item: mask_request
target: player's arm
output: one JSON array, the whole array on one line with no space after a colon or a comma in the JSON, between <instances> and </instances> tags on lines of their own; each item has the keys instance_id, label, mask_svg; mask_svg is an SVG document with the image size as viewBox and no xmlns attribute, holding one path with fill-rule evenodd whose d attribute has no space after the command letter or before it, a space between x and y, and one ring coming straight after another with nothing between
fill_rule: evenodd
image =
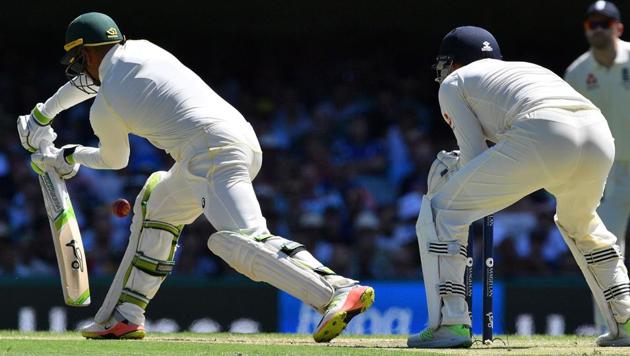
<instances>
[{"instance_id":1,"label":"player's arm","mask_svg":"<svg viewBox=\"0 0 630 356\"><path fill-rule=\"evenodd\" d=\"M61 112L97 95L95 94L89 94L79 89L69 81L57 90L58 91L43 104L40 109L40 112L45 116L52 119ZM90 80L88 75L82 74L87 78L84 80ZM72 80L80 80L76 78Z\"/></svg>"},{"instance_id":2,"label":"player's arm","mask_svg":"<svg viewBox=\"0 0 630 356\"><path fill-rule=\"evenodd\" d=\"M128 136L129 131L126 125L120 116L112 109L103 95L99 95L94 102L90 111L90 122L95 135L99 138L99 147L90 147L78 146L71 152L67 152L66 157L68 162L77 163L95 169L121 169L127 166L130 152Z\"/></svg>"},{"instance_id":3,"label":"player's arm","mask_svg":"<svg viewBox=\"0 0 630 356\"><path fill-rule=\"evenodd\" d=\"M67 145L60 148L48 147L45 151L40 150L31 155L33 167L39 174L43 174L43 167L53 167L62 179L72 178L78 171L81 164L96 169L120 169L127 166L129 155L128 131L122 119L110 109L103 96L97 96L90 112L90 122L95 134L100 140L98 148L78 145Z\"/></svg>"},{"instance_id":4,"label":"player's arm","mask_svg":"<svg viewBox=\"0 0 630 356\"><path fill-rule=\"evenodd\" d=\"M479 120L468 105L460 87L461 84L457 75L452 75L441 84L439 92L439 100L442 116L453 129L460 151L460 165L463 165L484 151L488 148L482 130Z\"/></svg>"},{"instance_id":5,"label":"player's arm","mask_svg":"<svg viewBox=\"0 0 630 356\"><path fill-rule=\"evenodd\" d=\"M31 153L39 149L43 142L53 143L57 136L51 126L52 122L56 115L62 111L88 99L96 94L88 94L76 88L68 81L50 98L44 103L38 103L29 115L22 115L18 117L17 125L18 131L22 146Z\"/></svg>"}]
</instances>

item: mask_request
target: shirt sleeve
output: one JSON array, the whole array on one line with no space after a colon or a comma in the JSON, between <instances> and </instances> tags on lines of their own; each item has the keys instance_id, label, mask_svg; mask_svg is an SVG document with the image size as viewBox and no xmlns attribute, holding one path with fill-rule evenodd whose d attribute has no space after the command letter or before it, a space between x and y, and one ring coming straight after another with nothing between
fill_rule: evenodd
<instances>
[{"instance_id":1,"label":"shirt sleeve","mask_svg":"<svg viewBox=\"0 0 630 356\"><path fill-rule=\"evenodd\" d=\"M49 118L53 118L61 112L95 96L95 94L89 94L84 92L77 88L69 81L57 90L57 92L46 101L40 111L45 116Z\"/></svg>"},{"instance_id":2,"label":"shirt sleeve","mask_svg":"<svg viewBox=\"0 0 630 356\"><path fill-rule=\"evenodd\" d=\"M462 165L468 162L488 148L486 142L479 119L471 109L466 101L462 91L462 83L458 76L455 74L450 76L441 84L438 96L442 115L445 120L453 130L460 150L460 161Z\"/></svg>"},{"instance_id":3,"label":"shirt sleeve","mask_svg":"<svg viewBox=\"0 0 630 356\"><path fill-rule=\"evenodd\" d=\"M77 148L72 156L74 162L96 169L121 169L127 166L130 152L128 135L129 131L123 120L112 109L106 101L103 95L98 95L95 100L90 111L90 122L95 135L99 138L99 148L81 146Z\"/></svg>"}]
</instances>

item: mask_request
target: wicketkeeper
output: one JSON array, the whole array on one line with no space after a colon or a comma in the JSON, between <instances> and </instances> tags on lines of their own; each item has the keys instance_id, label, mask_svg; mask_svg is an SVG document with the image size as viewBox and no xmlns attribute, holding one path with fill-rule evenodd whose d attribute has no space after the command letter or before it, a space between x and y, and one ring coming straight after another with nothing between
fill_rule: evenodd
<instances>
[{"instance_id":1,"label":"wicketkeeper","mask_svg":"<svg viewBox=\"0 0 630 356\"><path fill-rule=\"evenodd\" d=\"M62 61L71 80L44 104L38 104L29 116L21 117L18 124L23 145L32 151L40 146L39 140L54 138L49 124L60 111L95 96L90 112L90 123L99 141L99 147L65 146L42 158L44 165L54 167L62 176L71 177L81 165L96 169L121 169L129 163L129 133L146 138L153 144L169 153L176 162L168 171L155 172L148 179L135 200L129 244L108 294L93 323L81 331L85 338L144 338L145 310L166 277L173 270L175 252L182 228L203 213L217 231L208 239L208 248L235 269L253 280L266 282L293 295L324 315L314 334L315 341L327 342L340 334L350 319L370 307L374 299L374 289L359 285L357 281L338 275L315 259L301 244L270 234L251 183L261 167L262 152L254 130L238 111L220 97L199 77L168 52L146 40L126 40L115 22L107 15L93 12L81 15L70 23L66 32L65 56Z\"/></svg>"},{"instance_id":2,"label":"wicketkeeper","mask_svg":"<svg viewBox=\"0 0 630 356\"><path fill-rule=\"evenodd\" d=\"M430 171L428 193L424 196L417 225L417 230L429 311L429 326L423 332L409 337L407 346L424 348L453 347L470 347L472 343L470 327L471 322L465 297L464 275L466 264L466 250L469 225L478 219L508 207L530 193L543 188L556 197L555 221L579 266L609 327L610 332L596 339L599 346L630 346L630 286L627 271L616 243L616 237L606 229L596 212L615 153L613 139L606 120L594 105L551 71L531 63L502 61L499 45L491 33L479 27L466 26L456 28L447 34L442 41L436 65L440 107L443 117L454 132L460 152L440 152ZM489 149L485 141L497 143Z\"/></svg>"}]
</instances>

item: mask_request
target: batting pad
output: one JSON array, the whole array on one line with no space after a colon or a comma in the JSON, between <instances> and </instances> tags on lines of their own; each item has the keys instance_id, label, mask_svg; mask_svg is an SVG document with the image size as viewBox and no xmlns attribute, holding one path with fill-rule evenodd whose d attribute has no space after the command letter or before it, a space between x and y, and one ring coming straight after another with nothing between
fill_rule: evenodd
<instances>
[{"instance_id":1,"label":"batting pad","mask_svg":"<svg viewBox=\"0 0 630 356\"><path fill-rule=\"evenodd\" d=\"M582 272L593 295L595 301L607 324L611 335L619 335L618 323L624 323L630 313L630 286L626 267L616 245L592 251L581 251L565 229L558 222L556 215L554 219L557 226Z\"/></svg>"},{"instance_id":2,"label":"batting pad","mask_svg":"<svg viewBox=\"0 0 630 356\"><path fill-rule=\"evenodd\" d=\"M147 276L142 276L143 271L134 272L129 269L136 269L132 264L140 264L138 256L140 240L143 229L146 204L152 191L168 172L158 171L151 175L136 198L133 209L133 217L130 229L131 231L129 242L125 253L103 303L94 318L96 323L103 323L110 319L123 294L123 290L128 281L128 277L133 273L132 282L139 284L146 284L147 294L154 295L163 278L151 276L157 283L145 283ZM130 322L140 325L144 324L143 308L135 304L127 303L121 306L123 314L127 317L137 315ZM124 298L136 301L140 304L147 304L151 298L144 294L126 288ZM153 247L159 250L163 250L167 244L171 247L170 243L166 243L167 240L172 241L173 236L166 231L150 229L154 233L170 236L170 240L158 238L159 246ZM155 239L150 235L143 244L148 250L150 242ZM156 253L151 249L150 255L163 257L165 253Z\"/></svg>"},{"instance_id":3,"label":"batting pad","mask_svg":"<svg viewBox=\"0 0 630 356\"><path fill-rule=\"evenodd\" d=\"M257 240L254 236L228 231L220 231L211 235L208 241L208 248L215 254L220 257L237 271L253 280L266 282L290 294L318 310L322 310L332 299L334 288L322 275L335 272L317 272L303 261L290 256L284 252L282 247L275 244ZM281 239L288 243L282 245L286 251L295 248L290 246L291 240Z\"/></svg>"},{"instance_id":4,"label":"batting pad","mask_svg":"<svg viewBox=\"0 0 630 356\"><path fill-rule=\"evenodd\" d=\"M470 326L471 322L465 298L464 276L467 258L466 246L457 241L441 241L437 235L432 211L430 198L425 195L422 200L421 210L416 226L416 230L421 260L428 310L428 328L436 329L441 325L465 324Z\"/></svg>"}]
</instances>

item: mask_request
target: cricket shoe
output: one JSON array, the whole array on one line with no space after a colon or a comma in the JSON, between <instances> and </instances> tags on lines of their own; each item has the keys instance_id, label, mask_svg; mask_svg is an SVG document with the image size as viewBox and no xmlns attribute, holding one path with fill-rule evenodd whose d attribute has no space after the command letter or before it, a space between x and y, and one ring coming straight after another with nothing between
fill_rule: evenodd
<instances>
[{"instance_id":1,"label":"cricket shoe","mask_svg":"<svg viewBox=\"0 0 630 356\"><path fill-rule=\"evenodd\" d=\"M103 324L94 322L81 330L82 336L88 339L141 339L145 337L146 333L143 325L135 325L126 320L118 321L113 317Z\"/></svg>"},{"instance_id":2,"label":"cricket shoe","mask_svg":"<svg viewBox=\"0 0 630 356\"><path fill-rule=\"evenodd\" d=\"M470 327L463 324L458 324L456 325L443 325L436 329L428 328L421 332L421 333L409 336L407 342L407 346L411 348L468 348L472 346L472 340Z\"/></svg>"},{"instance_id":3,"label":"cricket shoe","mask_svg":"<svg viewBox=\"0 0 630 356\"><path fill-rule=\"evenodd\" d=\"M596 341L596 345L603 347L609 347L630 346L630 320L629 320L622 324L618 324L618 334L614 335L610 332L604 334L598 337Z\"/></svg>"},{"instance_id":4,"label":"cricket shoe","mask_svg":"<svg viewBox=\"0 0 630 356\"><path fill-rule=\"evenodd\" d=\"M317 326L313 336L316 342L328 342L338 336L346 327L352 318L370 308L374 301L375 296L374 289L368 286L356 285L340 292L332 298L326 309L322 318Z\"/></svg>"}]
</instances>

